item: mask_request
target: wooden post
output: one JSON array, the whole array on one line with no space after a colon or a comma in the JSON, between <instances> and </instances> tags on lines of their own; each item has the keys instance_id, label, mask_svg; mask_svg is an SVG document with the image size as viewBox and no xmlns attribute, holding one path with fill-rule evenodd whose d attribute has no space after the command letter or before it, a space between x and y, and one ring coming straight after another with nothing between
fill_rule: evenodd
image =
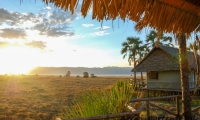
<instances>
[{"instance_id":1,"label":"wooden post","mask_svg":"<svg viewBox=\"0 0 200 120\"><path fill-rule=\"evenodd\" d=\"M149 120L149 100L147 100L147 104L146 109L147 120Z\"/></svg>"},{"instance_id":2,"label":"wooden post","mask_svg":"<svg viewBox=\"0 0 200 120\"><path fill-rule=\"evenodd\" d=\"M176 109L177 117L181 116L180 115L179 102L179 97L176 97Z\"/></svg>"}]
</instances>

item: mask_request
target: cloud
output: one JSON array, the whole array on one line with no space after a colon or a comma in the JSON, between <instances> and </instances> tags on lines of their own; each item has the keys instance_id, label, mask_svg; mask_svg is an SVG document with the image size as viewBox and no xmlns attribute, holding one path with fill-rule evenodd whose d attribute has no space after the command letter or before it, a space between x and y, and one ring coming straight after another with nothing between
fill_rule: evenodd
<instances>
[{"instance_id":1,"label":"cloud","mask_svg":"<svg viewBox=\"0 0 200 120\"><path fill-rule=\"evenodd\" d=\"M64 36L73 36L75 34L71 27L68 26L72 23L72 21L77 17L79 16L79 12L75 12L73 15L69 12L65 11L62 10L57 8L58 9L52 9L51 7L47 7L40 11L40 14L38 14L38 17L43 19L38 20L36 24L33 28L39 31L40 35L44 35L53 37Z\"/></svg>"},{"instance_id":2,"label":"cloud","mask_svg":"<svg viewBox=\"0 0 200 120\"><path fill-rule=\"evenodd\" d=\"M107 30L111 27L108 26L103 26L101 27L97 27L93 29L98 30L100 30L95 32L94 32L89 35L98 36L102 36L110 34L109 33Z\"/></svg>"},{"instance_id":3,"label":"cloud","mask_svg":"<svg viewBox=\"0 0 200 120\"><path fill-rule=\"evenodd\" d=\"M71 32L62 31L62 29L58 28L51 28L46 32L47 36L56 37L67 35L65 36L71 36L75 35L75 33L71 31Z\"/></svg>"},{"instance_id":4,"label":"cloud","mask_svg":"<svg viewBox=\"0 0 200 120\"><path fill-rule=\"evenodd\" d=\"M75 11L73 15L69 11L65 11L58 8L50 7L52 6L47 6L47 7L40 10L38 14L30 13L22 13L7 11L6 9L0 8L0 25L5 25L0 27L1 32L0 37L9 38L22 38L26 37L25 31L28 30L36 30L38 31L40 35L47 36L55 37L62 36L71 36L75 35L73 28L68 26L79 16L80 16L80 12L77 11L81 10L79 6ZM14 29L14 28L18 28L19 29Z\"/></svg>"},{"instance_id":5,"label":"cloud","mask_svg":"<svg viewBox=\"0 0 200 120\"><path fill-rule=\"evenodd\" d=\"M26 34L24 30L22 29L7 28L3 29L0 29L0 37L7 38L25 38L26 36Z\"/></svg>"},{"instance_id":6,"label":"cloud","mask_svg":"<svg viewBox=\"0 0 200 120\"><path fill-rule=\"evenodd\" d=\"M45 44L47 43L40 41L32 41L30 42L25 43L25 45L35 48L43 49L47 46Z\"/></svg>"},{"instance_id":7,"label":"cloud","mask_svg":"<svg viewBox=\"0 0 200 120\"><path fill-rule=\"evenodd\" d=\"M35 19L37 17L32 13L26 13L10 12L5 9L1 8L0 9L0 17L1 15L0 19L0 23L2 23L0 24L5 23L12 26L16 26L20 27L23 23L27 21L31 21Z\"/></svg>"},{"instance_id":8,"label":"cloud","mask_svg":"<svg viewBox=\"0 0 200 120\"><path fill-rule=\"evenodd\" d=\"M11 45L9 44L11 43L5 42L0 41L0 47L3 47Z\"/></svg>"},{"instance_id":9,"label":"cloud","mask_svg":"<svg viewBox=\"0 0 200 120\"><path fill-rule=\"evenodd\" d=\"M66 35L69 36L73 36L74 34L74 32L67 29L71 28L66 26L64 27L65 26L61 27L50 27L50 26L47 22L46 24L44 23L40 24L38 24L33 28L39 30L39 34L42 35L44 35L54 37L62 36Z\"/></svg>"},{"instance_id":10,"label":"cloud","mask_svg":"<svg viewBox=\"0 0 200 120\"><path fill-rule=\"evenodd\" d=\"M110 33L106 32L106 30L102 30L97 32L92 33L93 36L101 36L108 35Z\"/></svg>"},{"instance_id":11,"label":"cloud","mask_svg":"<svg viewBox=\"0 0 200 120\"><path fill-rule=\"evenodd\" d=\"M4 41L0 41L0 48L9 47L9 46L22 47L23 45L16 42L13 43L12 41L12 43Z\"/></svg>"},{"instance_id":12,"label":"cloud","mask_svg":"<svg viewBox=\"0 0 200 120\"><path fill-rule=\"evenodd\" d=\"M0 22L11 21L12 21L12 22L17 20L18 16L17 18L18 13L16 12L9 12L6 10L2 8L0 8L0 14L1 18L0 16Z\"/></svg>"},{"instance_id":13,"label":"cloud","mask_svg":"<svg viewBox=\"0 0 200 120\"><path fill-rule=\"evenodd\" d=\"M95 29L105 30L110 28L110 26L104 26L100 27L96 27Z\"/></svg>"},{"instance_id":14,"label":"cloud","mask_svg":"<svg viewBox=\"0 0 200 120\"><path fill-rule=\"evenodd\" d=\"M82 24L83 27L90 27L94 26L94 24Z\"/></svg>"}]
</instances>

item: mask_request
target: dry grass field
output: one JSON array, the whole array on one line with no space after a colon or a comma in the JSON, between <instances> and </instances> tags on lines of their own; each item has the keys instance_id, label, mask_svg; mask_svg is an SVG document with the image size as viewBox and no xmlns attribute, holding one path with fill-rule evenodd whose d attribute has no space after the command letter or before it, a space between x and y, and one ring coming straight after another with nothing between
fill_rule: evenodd
<instances>
[{"instance_id":1,"label":"dry grass field","mask_svg":"<svg viewBox=\"0 0 200 120\"><path fill-rule=\"evenodd\" d=\"M20 76L8 76L4 75L0 77L0 98L0 120L51 120L55 119L58 114L62 112L62 110L69 106L72 100L73 100L82 93L88 90L95 89L106 89L115 84L117 80L129 80L132 76L122 77L100 77L94 78L72 77L46 76L39 76L41 75L35 76L28 75Z\"/></svg>"}]
</instances>

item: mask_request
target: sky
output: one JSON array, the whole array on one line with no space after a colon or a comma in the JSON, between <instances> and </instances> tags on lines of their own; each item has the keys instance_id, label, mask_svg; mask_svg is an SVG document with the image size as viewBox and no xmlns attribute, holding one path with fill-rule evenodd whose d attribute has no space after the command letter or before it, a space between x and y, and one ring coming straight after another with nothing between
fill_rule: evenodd
<instances>
[{"instance_id":1,"label":"sky","mask_svg":"<svg viewBox=\"0 0 200 120\"><path fill-rule=\"evenodd\" d=\"M80 6L78 6L73 15L68 11L64 11L58 8L56 8L51 4L47 5L39 0L25 0L20 4L19 0L1 0L0 9L0 56L1 54L0 63L0 73L26 73L31 69L38 66L53 67L104 67L108 66L129 67L128 60L122 58L120 51L122 47L122 42L126 41L126 37L140 37L141 40L145 40L146 30L139 33L134 30L134 23L131 21L123 21L119 19L113 21L106 21L100 22L96 20L92 20L91 12L90 10L86 18L81 17Z\"/></svg>"}]
</instances>

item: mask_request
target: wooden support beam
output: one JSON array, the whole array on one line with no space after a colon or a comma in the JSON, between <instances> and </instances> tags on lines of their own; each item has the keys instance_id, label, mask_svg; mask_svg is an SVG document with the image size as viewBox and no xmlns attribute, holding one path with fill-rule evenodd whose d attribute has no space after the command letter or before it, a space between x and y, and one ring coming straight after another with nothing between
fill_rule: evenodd
<instances>
[{"instance_id":1,"label":"wooden support beam","mask_svg":"<svg viewBox=\"0 0 200 120\"><path fill-rule=\"evenodd\" d=\"M191 98L198 99L200 99L200 96L191 96Z\"/></svg>"},{"instance_id":2,"label":"wooden support beam","mask_svg":"<svg viewBox=\"0 0 200 120\"><path fill-rule=\"evenodd\" d=\"M175 95L171 96L166 96L158 97L154 97L150 98L152 97L148 98L142 98L136 99L132 99L128 102L134 102L147 101L159 100L164 99L172 98L181 97L181 95Z\"/></svg>"},{"instance_id":3,"label":"wooden support beam","mask_svg":"<svg viewBox=\"0 0 200 120\"><path fill-rule=\"evenodd\" d=\"M146 107L148 103L146 102L139 108L138 112L139 110L140 112Z\"/></svg>"},{"instance_id":4,"label":"wooden support beam","mask_svg":"<svg viewBox=\"0 0 200 120\"><path fill-rule=\"evenodd\" d=\"M179 110L180 106L179 101L179 97L176 97L176 112L177 116L180 116L180 108Z\"/></svg>"},{"instance_id":5,"label":"wooden support beam","mask_svg":"<svg viewBox=\"0 0 200 120\"><path fill-rule=\"evenodd\" d=\"M193 112L199 109L200 109L200 106L197 107L191 110Z\"/></svg>"},{"instance_id":6,"label":"wooden support beam","mask_svg":"<svg viewBox=\"0 0 200 120\"><path fill-rule=\"evenodd\" d=\"M150 115L149 111L150 107L149 109L149 103L151 102L147 101L146 112L147 120L149 120L149 115Z\"/></svg>"},{"instance_id":7,"label":"wooden support beam","mask_svg":"<svg viewBox=\"0 0 200 120\"><path fill-rule=\"evenodd\" d=\"M178 116L176 114L170 111L169 110L157 105L153 103L149 102L149 104L160 109L165 111L175 116Z\"/></svg>"}]
</instances>

